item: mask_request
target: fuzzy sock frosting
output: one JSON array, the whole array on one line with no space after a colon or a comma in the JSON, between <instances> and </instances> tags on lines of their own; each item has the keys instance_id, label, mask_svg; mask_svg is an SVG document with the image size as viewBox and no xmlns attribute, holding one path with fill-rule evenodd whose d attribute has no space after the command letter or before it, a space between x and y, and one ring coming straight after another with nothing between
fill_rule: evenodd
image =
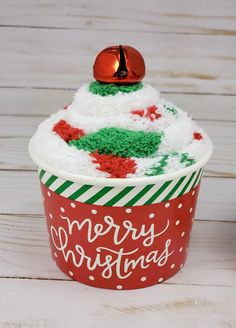
<instances>
[{"instance_id":1,"label":"fuzzy sock frosting","mask_svg":"<svg viewBox=\"0 0 236 328\"><path fill-rule=\"evenodd\" d=\"M142 82L125 85L108 84L99 82L98 81L94 81L90 83L89 87L89 91L94 94L99 94L97 95L103 96L114 95L120 92L123 93L128 93L136 91L142 88L143 87Z\"/></svg>"},{"instance_id":2,"label":"fuzzy sock frosting","mask_svg":"<svg viewBox=\"0 0 236 328\"><path fill-rule=\"evenodd\" d=\"M72 140L68 143L72 146L91 152L97 151L102 154L111 154L116 156L127 157L148 157L154 154L158 149L162 137L162 133L138 131L133 131L125 129L119 128L102 128L98 132L89 134L77 140Z\"/></svg>"},{"instance_id":3,"label":"fuzzy sock frosting","mask_svg":"<svg viewBox=\"0 0 236 328\"><path fill-rule=\"evenodd\" d=\"M212 147L211 142L206 133L183 111L173 104L160 98L157 90L149 85L140 83L119 86L112 84L105 84L95 81L81 87L75 94L73 102L64 109L57 112L40 124L29 145L31 154L56 169L80 175L88 176L114 178L128 178L159 175L176 171L192 165L202 158Z\"/></svg>"}]
</instances>

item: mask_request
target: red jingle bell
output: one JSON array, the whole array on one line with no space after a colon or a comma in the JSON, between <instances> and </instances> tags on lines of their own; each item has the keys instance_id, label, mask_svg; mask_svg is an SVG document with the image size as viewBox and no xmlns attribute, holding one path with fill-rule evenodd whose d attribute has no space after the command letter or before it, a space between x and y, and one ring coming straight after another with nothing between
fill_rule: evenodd
<instances>
[{"instance_id":1,"label":"red jingle bell","mask_svg":"<svg viewBox=\"0 0 236 328\"><path fill-rule=\"evenodd\" d=\"M105 83L126 84L136 83L142 80L145 74L145 65L144 60L141 54L134 48L129 46L124 46L121 45L117 46L112 46L107 48L103 50L97 55L93 68L93 73L94 77L97 81Z\"/></svg>"}]
</instances>

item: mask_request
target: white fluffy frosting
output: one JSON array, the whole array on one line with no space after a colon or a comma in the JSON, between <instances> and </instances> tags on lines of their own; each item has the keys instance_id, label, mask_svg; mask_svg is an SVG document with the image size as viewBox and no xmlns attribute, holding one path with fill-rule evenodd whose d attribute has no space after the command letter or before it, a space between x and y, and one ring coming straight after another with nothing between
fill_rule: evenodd
<instances>
[{"instance_id":1,"label":"white fluffy frosting","mask_svg":"<svg viewBox=\"0 0 236 328\"><path fill-rule=\"evenodd\" d=\"M73 111L82 115L95 115L99 117L103 117L109 114L113 114L118 112L120 114L126 114L130 112L134 109L140 107L140 103L144 107L148 107L152 105L158 101L159 97L159 92L154 88L148 84L144 84L143 88L131 93L118 93L115 95L110 95L105 97L95 94L89 92L89 84L85 84L75 93L73 101L70 108Z\"/></svg>"},{"instance_id":2,"label":"white fluffy frosting","mask_svg":"<svg viewBox=\"0 0 236 328\"><path fill-rule=\"evenodd\" d=\"M92 163L92 159L88 152L70 146L54 132L52 130L54 125L60 120L64 120L74 127L82 128L87 133L95 132L104 127L117 127L132 130L143 130L147 132L163 132L164 137L156 154L151 158L134 158L137 165L136 173L127 175L127 177L142 177L160 159L162 155L169 154L173 152L189 153L196 162L201 159L204 155L212 146L211 142L207 135L184 111L159 97L159 93L156 89L149 85L145 84L142 89L129 93L120 93L104 97L89 92L89 85L85 84L75 93L73 103L65 110L60 110L48 118L39 125L36 132L30 141L29 148L33 158L37 158L58 170L66 171L66 172L88 176L108 177L108 174L95 168L99 165ZM145 109L156 104L161 115L159 119L152 121L147 118L131 114L133 110ZM179 162L175 157L168 164L165 169L165 173L173 172L183 167L183 164ZM199 132L203 135L203 140L194 140L193 135L195 131ZM166 110L166 106L170 107L174 107L178 110L176 115Z\"/></svg>"}]
</instances>

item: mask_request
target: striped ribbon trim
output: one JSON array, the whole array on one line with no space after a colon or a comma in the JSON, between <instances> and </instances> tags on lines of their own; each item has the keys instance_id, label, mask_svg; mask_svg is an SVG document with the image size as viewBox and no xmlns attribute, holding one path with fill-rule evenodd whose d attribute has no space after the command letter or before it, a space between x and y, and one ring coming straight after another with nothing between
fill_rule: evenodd
<instances>
[{"instance_id":1,"label":"striped ribbon trim","mask_svg":"<svg viewBox=\"0 0 236 328\"><path fill-rule=\"evenodd\" d=\"M85 184L86 185L80 185L68 180L64 180L41 169L39 169L39 177L42 183L48 188L57 194L72 200L89 204L93 204L107 206L135 206L152 204L170 200L189 192L197 186L201 178L203 167L201 169L190 174L176 179L164 182L158 182L155 184L149 184L145 186L129 186L122 188L107 186L104 187Z\"/></svg>"}]
</instances>

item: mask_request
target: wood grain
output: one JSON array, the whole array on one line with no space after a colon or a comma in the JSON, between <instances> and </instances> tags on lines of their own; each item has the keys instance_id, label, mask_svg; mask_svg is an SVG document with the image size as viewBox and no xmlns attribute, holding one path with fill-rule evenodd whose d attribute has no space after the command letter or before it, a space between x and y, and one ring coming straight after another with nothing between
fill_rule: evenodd
<instances>
[{"instance_id":1,"label":"wood grain","mask_svg":"<svg viewBox=\"0 0 236 328\"><path fill-rule=\"evenodd\" d=\"M48 235L44 218L36 217L21 217L12 215L8 216L0 215L0 277L12 277L42 279L55 279L70 280L56 266L51 258L49 248ZM195 221L191 239L191 246L187 262L183 269L180 273L173 277L166 283L175 284L230 286L236 286L235 271L236 253L235 255L236 239L236 223Z\"/></svg>"},{"instance_id":2,"label":"wood grain","mask_svg":"<svg viewBox=\"0 0 236 328\"><path fill-rule=\"evenodd\" d=\"M236 4L234 0L209 0L205 1L173 0L147 0L143 2L105 0L98 3L93 0L10 0L0 3L0 158L0 214L0 232L0 314L0 327L75 328L107 328L148 327L152 328L181 327L236 328L235 306L236 302L235 256L236 236L236 178L236 144L236 115L235 106L236 84L236 38L235 12ZM203 178L196 221L194 225L188 262L180 273L166 283L143 290L119 292L90 288L71 281L60 272L51 260L38 180L34 166L27 154L28 139L42 119L70 102L75 89L92 78L92 66L96 52L113 43L134 45L144 54L147 68L146 82L153 84L164 93L163 97L172 100L198 120L211 136L215 145L215 151Z\"/></svg>"},{"instance_id":3,"label":"wood grain","mask_svg":"<svg viewBox=\"0 0 236 328\"><path fill-rule=\"evenodd\" d=\"M117 328L134 326L138 328L148 327L153 328L157 326L161 328L172 327L181 328L183 324L187 327L205 327L210 328L235 327L236 323L234 312L236 297L236 288L226 287L171 285L164 284L143 290L117 292L85 287L75 282L22 280L2 279L0 286L0 293L5 296L0 298L0 310L1 314L0 323L1 327L15 327L62 328L67 327L76 328L80 327L87 328L95 327L104 328L112 327Z\"/></svg>"},{"instance_id":4,"label":"wood grain","mask_svg":"<svg viewBox=\"0 0 236 328\"><path fill-rule=\"evenodd\" d=\"M212 140L214 145L214 150L213 155L206 167L205 175L210 175L230 177L236 177L236 151L235 153L236 145L236 124L227 122L220 122L202 121L198 123L205 129Z\"/></svg>"},{"instance_id":5,"label":"wood grain","mask_svg":"<svg viewBox=\"0 0 236 328\"><path fill-rule=\"evenodd\" d=\"M36 130L36 129L38 125L44 118L45 117L37 116L1 116L0 119L0 138L16 138L23 137L27 138L31 137Z\"/></svg>"},{"instance_id":6,"label":"wood grain","mask_svg":"<svg viewBox=\"0 0 236 328\"><path fill-rule=\"evenodd\" d=\"M236 56L236 39L232 36L190 35L182 35L147 33L135 33L127 31L86 31L66 30L21 28L3 27L0 33L0 61L5 64L1 66L0 86L75 88L82 83L92 79L92 65L96 53L108 45L115 43L135 45L145 57L147 69L146 82L151 82L161 90L171 92L196 92L226 94L236 94L236 68L234 64Z\"/></svg>"},{"instance_id":7,"label":"wood grain","mask_svg":"<svg viewBox=\"0 0 236 328\"><path fill-rule=\"evenodd\" d=\"M25 115L34 116L40 115L47 116L55 112L59 109L72 102L74 91L76 90L62 90L22 88L0 88L0 98L1 100L0 115ZM160 95L164 98L171 101L186 111L195 119L205 120L230 121L236 121L235 98L234 96L222 95L187 94L179 94L169 93ZM81 85L79 82L78 87Z\"/></svg>"},{"instance_id":8,"label":"wood grain","mask_svg":"<svg viewBox=\"0 0 236 328\"><path fill-rule=\"evenodd\" d=\"M86 2L71 0L69 2L61 1L51 0L50 3L46 0L40 1L21 0L20 3L16 0L8 0L4 5L4 10L0 10L0 20L2 25L42 27L98 30L100 29L112 31L116 30L121 31L131 31L135 33L142 31L154 31L157 33L198 33L222 35L236 35L234 16L236 7L234 1L230 0L220 1L209 0L205 2L196 2L185 0L180 1L174 0L164 1L147 0L144 2L139 2L137 7L137 1L122 1L122 3L112 0L104 0L97 5L93 0L87 0Z\"/></svg>"},{"instance_id":9,"label":"wood grain","mask_svg":"<svg viewBox=\"0 0 236 328\"><path fill-rule=\"evenodd\" d=\"M2 214L38 214L42 215L43 213L39 184L36 172L1 171L0 176L1 184L5 187L0 189L0 206ZM236 206L235 202L236 196L236 179L230 178L225 179L217 178L204 177L202 181L202 185L196 217L202 219L232 221L236 220Z\"/></svg>"}]
</instances>

